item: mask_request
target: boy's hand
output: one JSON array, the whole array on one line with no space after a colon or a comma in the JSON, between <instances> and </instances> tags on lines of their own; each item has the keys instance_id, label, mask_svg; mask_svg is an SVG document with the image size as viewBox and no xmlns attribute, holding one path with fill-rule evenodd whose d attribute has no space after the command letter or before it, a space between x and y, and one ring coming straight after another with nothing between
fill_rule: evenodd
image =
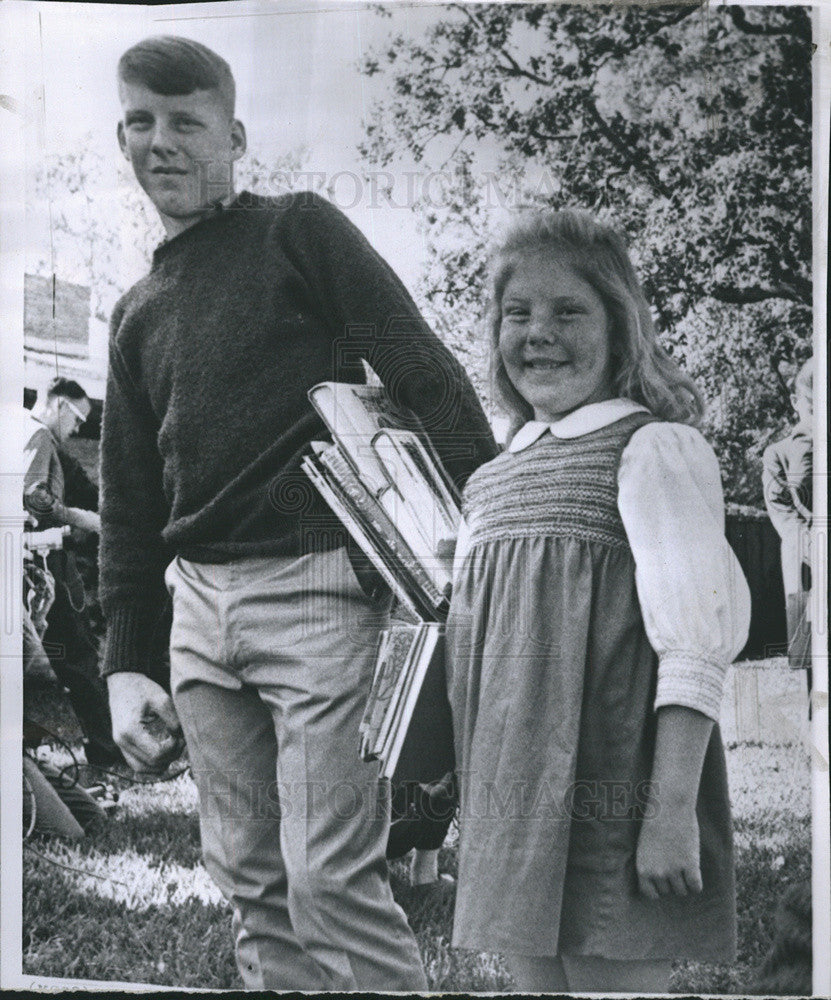
<instances>
[{"instance_id":1,"label":"boy's hand","mask_svg":"<svg viewBox=\"0 0 831 1000\"><path fill-rule=\"evenodd\" d=\"M684 896L702 891L702 881L700 869L699 832L694 803L679 809L664 803L655 802L659 812L652 818L643 820L636 853L636 867L640 892L649 898L654 899L671 894Z\"/></svg>"},{"instance_id":2,"label":"boy's hand","mask_svg":"<svg viewBox=\"0 0 831 1000\"><path fill-rule=\"evenodd\" d=\"M141 673L131 672L120 672L108 675L107 680L114 739L128 763L135 771L159 773L182 752L184 744L181 728L171 699L161 686Z\"/></svg>"}]
</instances>

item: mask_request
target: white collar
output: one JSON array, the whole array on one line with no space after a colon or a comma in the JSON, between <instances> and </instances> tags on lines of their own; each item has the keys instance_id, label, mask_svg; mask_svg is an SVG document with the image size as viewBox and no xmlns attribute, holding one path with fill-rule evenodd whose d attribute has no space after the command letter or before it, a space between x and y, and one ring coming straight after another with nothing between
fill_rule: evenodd
<instances>
[{"instance_id":1,"label":"white collar","mask_svg":"<svg viewBox=\"0 0 831 1000\"><path fill-rule=\"evenodd\" d=\"M576 438L600 429L636 412L650 412L647 407L625 398L615 398L608 400L587 404L571 412L559 420L549 423L533 420L528 422L516 433L508 446L508 451L514 453L525 449L538 440L546 431L550 431L554 436L563 439Z\"/></svg>"}]
</instances>

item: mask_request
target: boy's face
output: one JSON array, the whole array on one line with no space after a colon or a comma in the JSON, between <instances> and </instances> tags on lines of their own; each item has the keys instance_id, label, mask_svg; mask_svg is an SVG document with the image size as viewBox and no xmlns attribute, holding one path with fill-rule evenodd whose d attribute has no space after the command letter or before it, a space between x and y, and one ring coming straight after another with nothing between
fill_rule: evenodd
<instances>
[{"instance_id":1,"label":"boy's face","mask_svg":"<svg viewBox=\"0 0 831 1000\"><path fill-rule=\"evenodd\" d=\"M119 89L124 119L118 124L118 141L125 158L131 163L137 180L160 214L168 236L172 236L198 221L207 206L232 193L232 165L245 151L245 131L240 122L231 118L218 92L199 90L187 95L164 95L156 93L142 84L120 81Z\"/></svg>"}]
</instances>

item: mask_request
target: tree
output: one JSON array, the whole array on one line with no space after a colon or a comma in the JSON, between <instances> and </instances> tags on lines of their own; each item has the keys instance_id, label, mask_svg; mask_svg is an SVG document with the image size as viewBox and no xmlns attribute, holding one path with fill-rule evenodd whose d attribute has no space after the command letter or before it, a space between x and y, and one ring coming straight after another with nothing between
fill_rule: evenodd
<instances>
[{"instance_id":1,"label":"tree","mask_svg":"<svg viewBox=\"0 0 831 1000\"><path fill-rule=\"evenodd\" d=\"M472 358L477 340L472 318L481 314L487 242L493 225L493 201L582 206L616 223L627 235L663 341L700 382L711 406L706 431L719 452L732 500L760 504L760 452L790 418L787 379L811 351L811 24L806 9L637 5L456 4L446 7L422 39L394 33L382 50L366 56L363 72L388 76L387 95L371 110L362 150L371 163L387 167L408 156L429 170L453 169L457 184L442 204L418 204L433 260L419 292L456 334L452 346ZM484 149L496 160L496 170L483 174ZM487 377L480 368L477 383L487 397Z\"/></svg>"},{"instance_id":2,"label":"tree","mask_svg":"<svg viewBox=\"0 0 831 1000\"><path fill-rule=\"evenodd\" d=\"M37 256L25 265L37 273L85 285L91 289L91 321L97 324L106 324L117 297L146 269L153 246L161 240L160 225L134 185L130 185L124 166L118 170L114 159L97 152L89 140L78 148L48 159L41 163L34 180L33 195L29 203L40 208L49 225L49 240L36 242Z\"/></svg>"},{"instance_id":3,"label":"tree","mask_svg":"<svg viewBox=\"0 0 831 1000\"><path fill-rule=\"evenodd\" d=\"M96 150L89 136L78 150L51 157L41 165L34 178L30 203L39 206L49 223L49 239L39 241L37 254L26 262L26 268L36 273L82 284L91 289L91 323L105 329L117 299L149 269L153 250L164 239L164 232L156 212L136 183L128 164L115 156L105 156ZM238 166L235 176L236 189L246 189L266 194L280 194L300 172L307 155L305 150L299 149L267 160L260 155L249 155Z\"/></svg>"}]
</instances>

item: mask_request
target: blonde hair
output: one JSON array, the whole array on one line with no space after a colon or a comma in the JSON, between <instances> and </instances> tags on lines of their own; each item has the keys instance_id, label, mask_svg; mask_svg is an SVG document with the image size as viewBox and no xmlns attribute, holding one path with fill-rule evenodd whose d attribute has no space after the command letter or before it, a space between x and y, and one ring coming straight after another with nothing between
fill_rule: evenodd
<instances>
[{"instance_id":1,"label":"blonde hair","mask_svg":"<svg viewBox=\"0 0 831 1000\"><path fill-rule=\"evenodd\" d=\"M511 434L533 417L533 409L511 383L498 348L501 319L501 300L506 285L520 259L530 253L545 251L563 252L574 269L600 296L611 322L612 384L616 394L642 404L664 420L696 425L705 411L702 396L691 378L686 375L658 342L649 307L628 255L624 240L615 229L578 210L533 210L523 211L515 217L491 250L490 297L487 322L496 388L511 417Z\"/></svg>"},{"instance_id":2,"label":"blonde hair","mask_svg":"<svg viewBox=\"0 0 831 1000\"><path fill-rule=\"evenodd\" d=\"M174 36L152 36L130 47L120 58L117 70L118 80L128 84L137 83L145 86L154 93L165 95L188 95L199 90L215 91L229 116L233 118L236 93L234 77L228 63L213 50L195 40Z\"/></svg>"}]
</instances>

